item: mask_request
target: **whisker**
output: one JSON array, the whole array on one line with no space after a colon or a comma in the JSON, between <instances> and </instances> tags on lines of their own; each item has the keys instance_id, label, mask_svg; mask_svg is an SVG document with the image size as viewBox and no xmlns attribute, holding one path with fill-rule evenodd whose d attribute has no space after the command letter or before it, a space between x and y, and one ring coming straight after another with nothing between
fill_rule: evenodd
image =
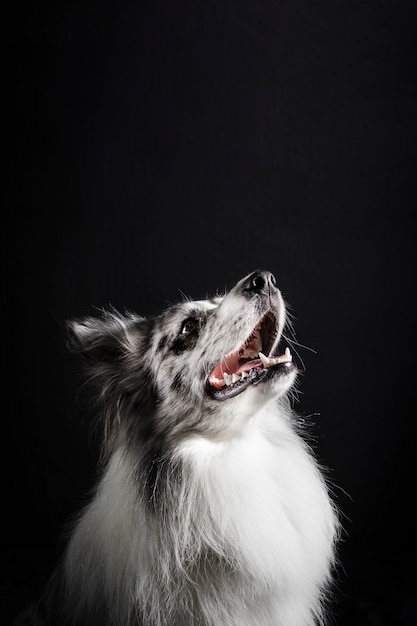
<instances>
[{"instance_id":1,"label":"whisker","mask_svg":"<svg viewBox=\"0 0 417 626\"><path fill-rule=\"evenodd\" d=\"M298 350L292 345L291 346L292 350L294 351L301 363L304 370L306 370L306 367L304 362ZM290 337L283 335L283 337L288 343L293 344L293 343L297 345L297 342L296 342L292 340L288 338Z\"/></svg>"},{"instance_id":2,"label":"whisker","mask_svg":"<svg viewBox=\"0 0 417 626\"><path fill-rule=\"evenodd\" d=\"M310 347L300 343L293 339L288 339L290 338L286 337L287 341L298 346L299 347L303 348L315 354L318 354L318 351Z\"/></svg>"},{"instance_id":3,"label":"whisker","mask_svg":"<svg viewBox=\"0 0 417 626\"><path fill-rule=\"evenodd\" d=\"M297 341L293 324L294 317L287 310L287 315L283 337L290 345L292 350L293 350L299 359L305 372L306 368L305 363L299 351L295 346L309 351L315 354L317 354L316 350L308 346Z\"/></svg>"}]
</instances>

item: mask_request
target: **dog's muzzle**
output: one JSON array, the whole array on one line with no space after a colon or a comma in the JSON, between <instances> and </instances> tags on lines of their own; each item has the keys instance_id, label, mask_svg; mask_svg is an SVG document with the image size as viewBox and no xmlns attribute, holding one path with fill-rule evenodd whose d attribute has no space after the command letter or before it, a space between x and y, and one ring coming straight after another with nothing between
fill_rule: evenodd
<instances>
[{"instance_id":1,"label":"dog's muzzle","mask_svg":"<svg viewBox=\"0 0 417 626\"><path fill-rule=\"evenodd\" d=\"M207 380L207 389L210 396L218 400L224 400L236 396L250 386L258 384L274 377L286 376L295 369L289 348L286 348L284 353L273 356L272 351L276 343L279 333L279 325L278 312L271 307L262 316L249 335L244 340L238 349L224 358L214 369ZM248 276L242 283L240 290L242 295L249 300L260 298L270 303L277 300L278 294L275 278L272 273L265 271L257 271Z\"/></svg>"}]
</instances>

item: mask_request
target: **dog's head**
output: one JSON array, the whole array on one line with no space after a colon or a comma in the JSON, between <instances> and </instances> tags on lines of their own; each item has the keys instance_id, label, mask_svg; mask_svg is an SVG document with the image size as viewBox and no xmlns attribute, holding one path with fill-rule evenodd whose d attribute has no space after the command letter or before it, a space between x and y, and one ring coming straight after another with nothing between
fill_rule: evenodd
<instances>
[{"instance_id":1,"label":"dog's head","mask_svg":"<svg viewBox=\"0 0 417 626\"><path fill-rule=\"evenodd\" d=\"M158 317L147 319L131 314L121 314L113 310L104 310L99 318L91 317L69 323L70 347L84 355L89 377L112 427L120 424L145 436L149 429L156 431L160 437L175 439L195 433L221 437L233 431L268 402L286 393L295 381L296 371L290 353L279 348L279 342L285 322L285 306L273 275L266 271L256 271L239 281L226 295L200 301L186 301L169 308Z\"/></svg>"}]
</instances>

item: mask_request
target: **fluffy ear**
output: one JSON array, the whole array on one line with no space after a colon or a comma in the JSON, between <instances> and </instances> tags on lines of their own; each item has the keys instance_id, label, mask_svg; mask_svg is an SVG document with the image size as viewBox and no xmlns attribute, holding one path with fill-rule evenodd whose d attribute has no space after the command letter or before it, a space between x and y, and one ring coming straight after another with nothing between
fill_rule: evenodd
<instances>
[{"instance_id":1,"label":"fluffy ear","mask_svg":"<svg viewBox=\"0 0 417 626\"><path fill-rule=\"evenodd\" d=\"M73 352L82 354L90 359L103 362L112 361L121 356L133 351L135 347L138 325L144 319L132 314L123 315L115 310L103 310L100 317L87 317L77 320L71 320L67 322L68 337L67 342L68 349Z\"/></svg>"}]
</instances>

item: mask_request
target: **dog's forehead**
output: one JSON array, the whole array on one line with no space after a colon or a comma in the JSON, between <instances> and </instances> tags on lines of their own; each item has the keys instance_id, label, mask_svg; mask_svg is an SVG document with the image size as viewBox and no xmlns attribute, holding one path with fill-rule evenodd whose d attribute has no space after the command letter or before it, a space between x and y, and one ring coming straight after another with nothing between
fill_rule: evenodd
<instances>
[{"instance_id":1,"label":"dog's forehead","mask_svg":"<svg viewBox=\"0 0 417 626\"><path fill-rule=\"evenodd\" d=\"M168 310L168 313L176 317L183 318L188 316L192 317L201 314L205 314L216 309L219 305L223 297L214 297L206 300L188 300L175 305Z\"/></svg>"},{"instance_id":2,"label":"dog's forehead","mask_svg":"<svg viewBox=\"0 0 417 626\"><path fill-rule=\"evenodd\" d=\"M199 300L193 301L188 303L192 309L198 309L205 312L210 311L218 307L222 299L221 297L215 297L205 300Z\"/></svg>"}]
</instances>

